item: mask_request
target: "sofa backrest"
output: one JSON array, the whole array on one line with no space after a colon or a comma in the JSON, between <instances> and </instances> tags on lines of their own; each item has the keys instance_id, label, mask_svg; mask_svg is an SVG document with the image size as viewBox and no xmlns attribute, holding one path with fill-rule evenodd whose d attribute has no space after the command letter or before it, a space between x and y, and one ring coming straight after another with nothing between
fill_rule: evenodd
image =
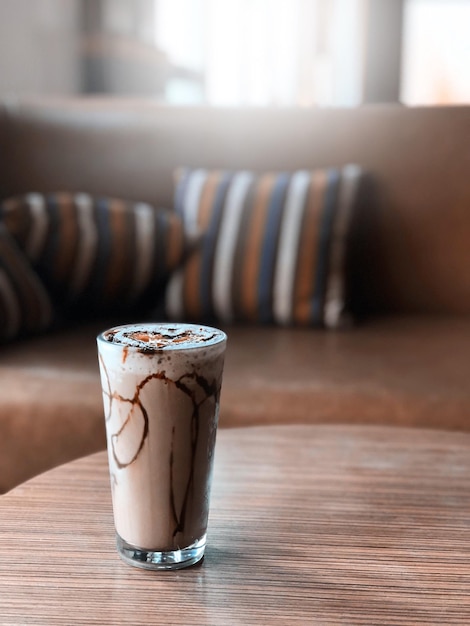
<instances>
[{"instance_id":1,"label":"sofa backrest","mask_svg":"<svg viewBox=\"0 0 470 626\"><path fill-rule=\"evenodd\" d=\"M371 220L365 223L360 279L370 307L395 312L470 313L470 107L415 108L387 105L344 110L302 109L230 109L167 107L147 100L93 99L8 101L0 107L0 199L23 192L82 191L150 202L171 208L173 200L173 171L180 166L266 170L289 170L358 163L369 173L370 183L362 195Z\"/></svg>"}]
</instances>

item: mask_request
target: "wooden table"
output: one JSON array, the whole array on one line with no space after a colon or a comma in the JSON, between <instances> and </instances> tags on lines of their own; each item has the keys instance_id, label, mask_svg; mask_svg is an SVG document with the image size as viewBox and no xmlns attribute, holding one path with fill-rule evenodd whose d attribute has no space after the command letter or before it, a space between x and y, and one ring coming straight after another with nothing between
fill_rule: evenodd
<instances>
[{"instance_id":1,"label":"wooden table","mask_svg":"<svg viewBox=\"0 0 470 626\"><path fill-rule=\"evenodd\" d=\"M249 624L407 624L470 624L470 434L373 427L335 426L292 426L219 431L207 552L203 564L177 572L148 572L123 564L116 552L105 453L101 453L57 468L0 497L0 625L111 624L149 625L154 624L214 625Z\"/></svg>"}]
</instances>

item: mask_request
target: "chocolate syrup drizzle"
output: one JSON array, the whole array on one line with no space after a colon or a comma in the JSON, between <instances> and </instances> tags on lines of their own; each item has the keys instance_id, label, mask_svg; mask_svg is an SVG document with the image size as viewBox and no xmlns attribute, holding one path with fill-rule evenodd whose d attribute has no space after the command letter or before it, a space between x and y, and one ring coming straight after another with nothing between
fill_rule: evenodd
<instances>
[{"instance_id":1,"label":"chocolate syrup drizzle","mask_svg":"<svg viewBox=\"0 0 470 626\"><path fill-rule=\"evenodd\" d=\"M183 374L180 378L174 380L166 376L165 371L158 372L150 374L137 385L133 398L126 398L117 393L112 391L108 372L101 355L99 355L107 383L107 390L103 390L103 395L109 399L109 410L105 417L106 421L110 420L112 409L112 402L116 401L130 404L131 408L119 430L111 435L111 446L113 458L118 469L125 469L136 461L148 437L149 431L149 419L147 410L141 400L140 395L144 387L152 380L157 379L173 385L190 398L192 404L191 427L191 458L190 471L180 511L178 515L175 499L173 470L174 462L175 425L172 430L172 442L169 459L170 467L170 507L174 520L173 539L180 532L184 532L189 499L194 482L194 476L197 446L199 437L200 406L212 396L217 407L220 397L221 379L209 381L195 371ZM132 419L132 411L136 406L141 410L144 422L143 432L135 454L129 461L124 462L119 459L116 449L116 442ZM195 382L204 393L202 399L197 403L196 396L196 390L185 384L185 380Z\"/></svg>"}]
</instances>

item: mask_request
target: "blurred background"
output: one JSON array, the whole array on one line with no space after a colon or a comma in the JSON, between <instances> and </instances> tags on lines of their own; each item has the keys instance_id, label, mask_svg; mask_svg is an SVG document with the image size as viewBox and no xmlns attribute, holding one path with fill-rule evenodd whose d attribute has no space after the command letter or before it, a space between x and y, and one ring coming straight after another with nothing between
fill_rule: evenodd
<instances>
[{"instance_id":1,"label":"blurred background","mask_svg":"<svg viewBox=\"0 0 470 626\"><path fill-rule=\"evenodd\" d=\"M440 105L470 103L470 0L0 0L0 98L42 94L57 95L99 94L146 97L177 105L248 106L327 106L350 107L373 102L400 102L407 105Z\"/></svg>"}]
</instances>

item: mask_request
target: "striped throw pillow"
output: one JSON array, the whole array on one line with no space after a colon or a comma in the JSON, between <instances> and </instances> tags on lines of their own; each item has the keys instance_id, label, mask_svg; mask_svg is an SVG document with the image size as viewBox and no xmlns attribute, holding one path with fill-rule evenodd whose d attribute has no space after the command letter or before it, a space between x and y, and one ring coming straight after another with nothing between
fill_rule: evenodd
<instances>
[{"instance_id":1,"label":"striped throw pillow","mask_svg":"<svg viewBox=\"0 0 470 626\"><path fill-rule=\"evenodd\" d=\"M78 313L126 309L149 298L151 305L161 295L163 286L170 273L182 260L186 250L186 241L181 220L173 211L155 208L147 204L108 198L94 198L87 194L58 193L47 195L31 193L3 201L2 210L4 223L13 235L50 292L56 304L68 306Z\"/></svg>"},{"instance_id":2,"label":"striped throw pillow","mask_svg":"<svg viewBox=\"0 0 470 626\"><path fill-rule=\"evenodd\" d=\"M282 325L309 325L336 328L350 321L345 300L346 250L361 170L356 164L343 167L290 173L271 173L257 174L247 171L234 172L187 169L178 173L175 202L177 214L181 215L187 234L203 233L202 245L172 277L167 288L165 302L169 319L184 319L200 321L211 319L225 323L238 322L271 323Z\"/></svg>"},{"instance_id":3,"label":"striped throw pillow","mask_svg":"<svg viewBox=\"0 0 470 626\"><path fill-rule=\"evenodd\" d=\"M7 341L23 334L44 330L52 324L53 318L53 310L48 294L22 252L3 224L0 221L0 341Z\"/></svg>"}]
</instances>

